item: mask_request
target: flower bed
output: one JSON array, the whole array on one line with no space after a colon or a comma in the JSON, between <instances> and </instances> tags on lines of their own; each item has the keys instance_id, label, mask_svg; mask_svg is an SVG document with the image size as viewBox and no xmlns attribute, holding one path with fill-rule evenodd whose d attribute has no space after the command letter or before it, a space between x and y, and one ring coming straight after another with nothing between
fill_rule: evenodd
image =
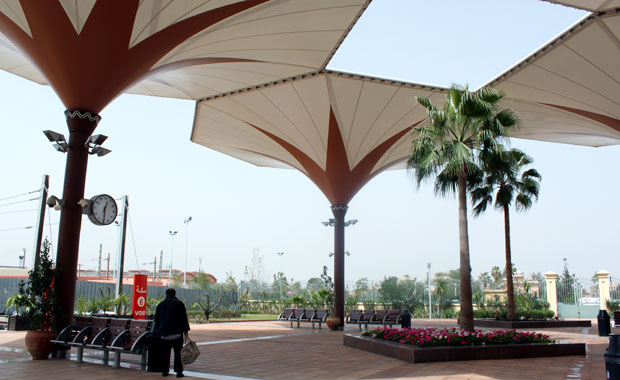
<instances>
[{"instance_id":1,"label":"flower bed","mask_svg":"<svg viewBox=\"0 0 620 380\"><path fill-rule=\"evenodd\" d=\"M441 329L431 328L407 328L401 329L385 327L381 327L361 333L364 336L368 336L372 338L386 340L402 344L408 344L421 347L474 345L478 346L491 345L521 344L528 343L556 343L546 335L538 333L517 331L515 330L500 330L489 332L484 332L480 330L476 330L472 332L455 328L445 328Z\"/></svg>"},{"instance_id":2,"label":"flower bed","mask_svg":"<svg viewBox=\"0 0 620 380\"><path fill-rule=\"evenodd\" d=\"M471 360L508 359L576 355L585 356L585 343L556 343L543 334L527 333L514 331L474 332L467 332L457 329L402 329L380 328L368 332L361 336L346 333L343 338L343 345L350 347L395 358L413 363L447 361Z\"/></svg>"}]
</instances>

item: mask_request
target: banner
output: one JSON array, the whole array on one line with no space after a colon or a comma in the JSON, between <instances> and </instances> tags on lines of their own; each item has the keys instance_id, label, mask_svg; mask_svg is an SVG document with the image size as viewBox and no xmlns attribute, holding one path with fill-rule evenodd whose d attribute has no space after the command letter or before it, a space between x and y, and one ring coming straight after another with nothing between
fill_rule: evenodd
<instances>
[{"instance_id":1,"label":"banner","mask_svg":"<svg viewBox=\"0 0 620 380\"><path fill-rule=\"evenodd\" d=\"M134 319L146 319L147 294L147 286L148 276L141 274L135 274L134 277L133 293L132 312Z\"/></svg>"}]
</instances>

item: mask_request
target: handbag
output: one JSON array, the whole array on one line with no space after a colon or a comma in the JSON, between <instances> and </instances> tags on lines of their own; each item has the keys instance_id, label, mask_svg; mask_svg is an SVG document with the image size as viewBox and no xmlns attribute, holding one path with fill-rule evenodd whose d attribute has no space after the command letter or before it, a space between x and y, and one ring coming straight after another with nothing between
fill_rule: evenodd
<instances>
[{"instance_id":1,"label":"handbag","mask_svg":"<svg viewBox=\"0 0 620 380\"><path fill-rule=\"evenodd\" d=\"M180 352L182 364L185 365L193 363L199 356L200 352L195 342L190 339L189 336L185 335L184 344Z\"/></svg>"}]
</instances>

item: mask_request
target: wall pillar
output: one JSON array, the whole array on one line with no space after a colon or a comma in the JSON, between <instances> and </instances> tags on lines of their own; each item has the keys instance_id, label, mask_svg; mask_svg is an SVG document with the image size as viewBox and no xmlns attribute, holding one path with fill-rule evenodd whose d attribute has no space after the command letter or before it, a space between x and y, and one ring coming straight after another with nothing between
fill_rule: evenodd
<instances>
[{"instance_id":1,"label":"wall pillar","mask_svg":"<svg viewBox=\"0 0 620 380\"><path fill-rule=\"evenodd\" d=\"M549 309L553 311L557 317L558 315L558 309L557 286L557 281L558 277L557 273L550 271L544 273L546 284L546 293L547 301L549 304Z\"/></svg>"},{"instance_id":2,"label":"wall pillar","mask_svg":"<svg viewBox=\"0 0 620 380\"><path fill-rule=\"evenodd\" d=\"M598 279L599 294L600 304L600 310L607 310L607 301L611 300L610 287L610 272L603 270L596 272L595 274Z\"/></svg>"}]
</instances>

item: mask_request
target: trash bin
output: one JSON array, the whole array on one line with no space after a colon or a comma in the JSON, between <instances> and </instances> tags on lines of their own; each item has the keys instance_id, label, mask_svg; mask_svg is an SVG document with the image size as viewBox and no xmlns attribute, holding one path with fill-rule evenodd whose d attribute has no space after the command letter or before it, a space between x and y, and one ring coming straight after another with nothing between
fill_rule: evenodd
<instances>
[{"instance_id":1,"label":"trash bin","mask_svg":"<svg viewBox=\"0 0 620 380\"><path fill-rule=\"evenodd\" d=\"M600 310L598 316L597 315L598 325L598 332L599 336L609 336L611 332L610 317L606 310Z\"/></svg>"},{"instance_id":2,"label":"trash bin","mask_svg":"<svg viewBox=\"0 0 620 380\"><path fill-rule=\"evenodd\" d=\"M608 348L605 352L606 379L610 380L620 380L620 335L616 334L610 334L609 337L610 342Z\"/></svg>"},{"instance_id":3,"label":"trash bin","mask_svg":"<svg viewBox=\"0 0 620 380\"><path fill-rule=\"evenodd\" d=\"M410 328L411 326L411 315L408 309L404 309L402 313L401 326L403 328Z\"/></svg>"},{"instance_id":4,"label":"trash bin","mask_svg":"<svg viewBox=\"0 0 620 380\"><path fill-rule=\"evenodd\" d=\"M160 338L157 334L151 333L148 340L147 365L147 371L152 372L162 372L163 368L161 356L162 356L162 343Z\"/></svg>"}]
</instances>

